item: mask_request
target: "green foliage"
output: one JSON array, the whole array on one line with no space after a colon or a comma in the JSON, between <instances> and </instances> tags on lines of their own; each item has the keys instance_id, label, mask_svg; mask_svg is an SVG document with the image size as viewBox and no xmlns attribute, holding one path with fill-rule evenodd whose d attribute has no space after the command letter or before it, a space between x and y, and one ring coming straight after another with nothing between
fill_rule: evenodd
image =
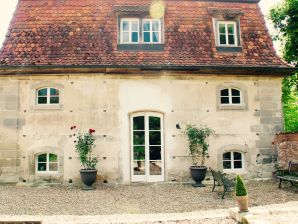
<instances>
[{"instance_id":1,"label":"green foliage","mask_svg":"<svg viewBox=\"0 0 298 224\"><path fill-rule=\"evenodd\" d=\"M95 147L95 143L94 145L95 139L93 135L93 132L96 132L92 129L90 129L89 132L83 134L83 133L74 134L72 135L76 136L76 140L74 141L76 150L79 156L79 159L83 167L83 169L90 170L96 169L96 166L98 162L98 159L92 155L92 152Z\"/></svg>"},{"instance_id":2,"label":"green foliage","mask_svg":"<svg viewBox=\"0 0 298 224\"><path fill-rule=\"evenodd\" d=\"M275 38L280 40L282 44L283 52L283 57L287 62L292 64L297 67L298 65L298 0L285 0L280 4L278 5L270 11L270 16L269 16L278 32ZM285 120L285 132L298 132L298 73L291 76L284 78L283 82L282 93L283 108Z\"/></svg>"},{"instance_id":3,"label":"green foliage","mask_svg":"<svg viewBox=\"0 0 298 224\"><path fill-rule=\"evenodd\" d=\"M205 159L208 153L209 144L207 143L207 139L210 135L215 134L213 130L207 127L202 127L202 126L199 128L194 125L188 124L187 123L184 133L188 138L190 155L192 156L192 161L193 165L198 165L199 161L200 158L202 160L201 161L200 165L203 166L205 162Z\"/></svg>"},{"instance_id":4,"label":"green foliage","mask_svg":"<svg viewBox=\"0 0 298 224\"><path fill-rule=\"evenodd\" d=\"M242 178L240 177L242 176L238 175L236 177L236 184L235 188L236 192L236 196L243 196L247 195L247 190Z\"/></svg>"}]
</instances>

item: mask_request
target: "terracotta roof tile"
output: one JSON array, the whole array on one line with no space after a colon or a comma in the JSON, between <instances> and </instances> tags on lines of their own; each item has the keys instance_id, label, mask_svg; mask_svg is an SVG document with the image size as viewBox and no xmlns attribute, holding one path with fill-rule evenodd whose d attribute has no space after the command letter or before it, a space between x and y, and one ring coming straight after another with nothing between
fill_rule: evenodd
<instances>
[{"instance_id":1,"label":"terracotta roof tile","mask_svg":"<svg viewBox=\"0 0 298 224\"><path fill-rule=\"evenodd\" d=\"M7 37L0 53L0 65L167 65L184 66L211 65L258 66L288 66L276 54L274 49L261 12L255 0L223 1L195 1L165 0L166 10L164 19L165 25L164 39L165 37L164 50L159 52L151 52L121 51L117 50L117 12L122 11L130 11L128 6L132 6L143 12L150 4L151 0L46 0L20 0L14 18L11 23ZM219 12L239 14L241 27L241 40L242 52L230 53L219 52L216 50L212 18L212 14Z\"/></svg>"}]
</instances>

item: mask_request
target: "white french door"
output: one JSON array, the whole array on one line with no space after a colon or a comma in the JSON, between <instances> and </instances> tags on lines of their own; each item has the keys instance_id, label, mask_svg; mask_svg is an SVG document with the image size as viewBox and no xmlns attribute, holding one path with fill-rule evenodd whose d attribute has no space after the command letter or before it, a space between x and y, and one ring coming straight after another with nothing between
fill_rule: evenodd
<instances>
[{"instance_id":1,"label":"white french door","mask_svg":"<svg viewBox=\"0 0 298 224\"><path fill-rule=\"evenodd\" d=\"M131 126L131 182L153 182L164 181L164 155L163 132L163 118L161 114L152 112L145 112L141 113L136 113L132 115L130 120Z\"/></svg>"}]
</instances>

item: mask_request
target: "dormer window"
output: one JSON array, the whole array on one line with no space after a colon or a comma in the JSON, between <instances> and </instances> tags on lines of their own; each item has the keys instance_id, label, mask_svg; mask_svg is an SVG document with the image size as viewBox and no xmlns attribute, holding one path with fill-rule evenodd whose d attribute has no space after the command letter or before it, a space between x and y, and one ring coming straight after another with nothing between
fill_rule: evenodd
<instances>
[{"instance_id":1,"label":"dormer window","mask_svg":"<svg viewBox=\"0 0 298 224\"><path fill-rule=\"evenodd\" d=\"M231 21L218 21L217 24L217 30L218 46L238 46L237 28L236 23L237 22Z\"/></svg>"}]
</instances>

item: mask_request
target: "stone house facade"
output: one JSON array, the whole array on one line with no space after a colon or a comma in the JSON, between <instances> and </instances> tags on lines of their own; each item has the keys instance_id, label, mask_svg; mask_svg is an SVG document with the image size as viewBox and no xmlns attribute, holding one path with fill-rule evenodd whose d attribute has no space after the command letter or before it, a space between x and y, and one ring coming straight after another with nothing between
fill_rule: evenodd
<instances>
[{"instance_id":1,"label":"stone house facade","mask_svg":"<svg viewBox=\"0 0 298 224\"><path fill-rule=\"evenodd\" d=\"M75 125L82 130L95 129L96 141L95 153L99 160L99 180L118 183L172 181L188 181L190 160L185 137L177 127L190 122L197 125L207 125L217 133L209 139L210 148L207 166L230 173L240 173L249 177L266 177L270 175L277 156L271 145L273 134L283 130L283 121L281 107L281 81L283 76L291 74L294 70L276 55L257 0L166 0L162 1L140 0L20 0L0 54L0 183L46 180L66 182L78 180L80 166L69 127Z\"/></svg>"}]
</instances>

